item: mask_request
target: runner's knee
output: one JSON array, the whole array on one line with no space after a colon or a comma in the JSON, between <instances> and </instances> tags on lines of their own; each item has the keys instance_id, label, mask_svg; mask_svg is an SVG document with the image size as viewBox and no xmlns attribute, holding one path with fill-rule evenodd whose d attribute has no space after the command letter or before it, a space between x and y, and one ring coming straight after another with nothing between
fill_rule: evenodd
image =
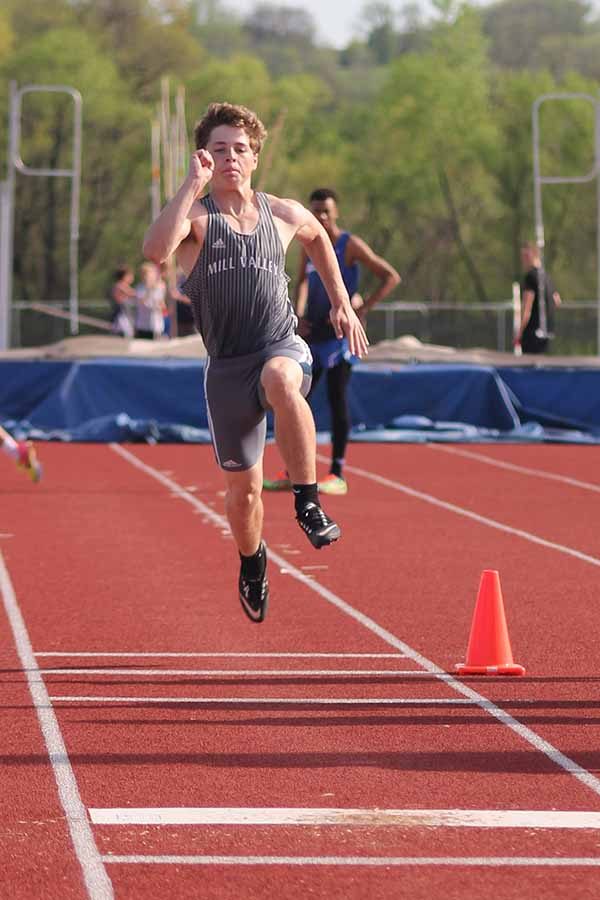
<instances>
[{"instance_id":1,"label":"runner's knee","mask_svg":"<svg viewBox=\"0 0 600 900\"><path fill-rule=\"evenodd\" d=\"M242 484L230 484L227 491L226 500L227 510L241 516L250 514L256 507L260 501L261 491L261 485L253 482Z\"/></svg>"},{"instance_id":2,"label":"runner's knee","mask_svg":"<svg viewBox=\"0 0 600 900\"><path fill-rule=\"evenodd\" d=\"M266 398L270 406L275 407L297 395L302 381L302 369L295 361L288 359L271 360L264 368L261 379Z\"/></svg>"}]
</instances>

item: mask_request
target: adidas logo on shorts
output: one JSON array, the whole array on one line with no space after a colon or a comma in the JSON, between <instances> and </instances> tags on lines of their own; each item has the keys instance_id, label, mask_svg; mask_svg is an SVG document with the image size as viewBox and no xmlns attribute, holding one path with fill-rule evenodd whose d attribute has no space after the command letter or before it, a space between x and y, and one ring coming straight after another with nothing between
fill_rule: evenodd
<instances>
[{"instance_id":1,"label":"adidas logo on shorts","mask_svg":"<svg viewBox=\"0 0 600 900\"><path fill-rule=\"evenodd\" d=\"M224 249L225 247L225 243L222 238L220 238L212 244L212 248L215 249Z\"/></svg>"},{"instance_id":2,"label":"adidas logo on shorts","mask_svg":"<svg viewBox=\"0 0 600 900\"><path fill-rule=\"evenodd\" d=\"M230 459L223 462L221 466L228 468L237 468L241 466L241 463L238 462L231 459Z\"/></svg>"}]
</instances>

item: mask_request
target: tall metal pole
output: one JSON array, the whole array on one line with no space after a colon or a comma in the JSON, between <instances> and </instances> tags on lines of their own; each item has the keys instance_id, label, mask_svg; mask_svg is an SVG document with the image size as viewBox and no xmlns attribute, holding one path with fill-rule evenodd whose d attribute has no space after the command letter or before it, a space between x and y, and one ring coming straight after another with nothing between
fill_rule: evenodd
<instances>
[{"instance_id":1,"label":"tall metal pole","mask_svg":"<svg viewBox=\"0 0 600 900\"><path fill-rule=\"evenodd\" d=\"M151 195L151 220L153 221L159 216L161 205L161 190L160 167L160 120L153 120L151 124L151 187L150 191Z\"/></svg>"},{"instance_id":2,"label":"tall metal pole","mask_svg":"<svg viewBox=\"0 0 600 900\"><path fill-rule=\"evenodd\" d=\"M177 155L176 184L180 184L186 174L188 162L188 155L189 151L185 113L185 87L181 85L177 88L176 103L177 135Z\"/></svg>"},{"instance_id":3,"label":"tall metal pole","mask_svg":"<svg viewBox=\"0 0 600 900\"><path fill-rule=\"evenodd\" d=\"M9 301L9 288L8 284L9 276L10 257L8 251L8 245L10 229L8 225L9 211L9 190L7 181L1 181L0 186L0 351L8 349L11 342L11 305Z\"/></svg>"},{"instance_id":4,"label":"tall metal pole","mask_svg":"<svg viewBox=\"0 0 600 900\"><path fill-rule=\"evenodd\" d=\"M70 91L74 104L74 113L72 181L70 216L70 248L69 253L70 275L70 295L69 299L70 325L71 334L77 334L79 329L78 315L79 307L78 263L79 259L79 220L81 173L82 108L82 98L78 91Z\"/></svg>"},{"instance_id":5,"label":"tall metal pole","mask_svg":"<svg viewBox=\"0 0 600 900\"><path fill-rule=\"evenodd\" d=\"M597 100L595 106L595 158L596 180L597 220L596 240L597 244L597 296L596 300L597 314L597 355L600 355L600 101Z\"/></svg>"},{"instance_id":6,"label":"tall metal pole","mask_svg":"<svg viewBox=\"0 0 600 900\"><path fill-rule=\"evenodd\" d=\"M18 137L17 132L17 86L15 81L10 81L9 88L8 154L7 159L7 179L1 185L0 212L1 216L0 223L0 349L8 349L11 342L12 287L13 277L13 243L14 221L15 170L13 161L15 157Z\"/></svg>"},{"instance_id":7,"label":"tall metal pole","mask_svg":"<svg viewBox=\"0 0 600 900\"><path fill-rule=\"evenodd\" d=\"M533 157L534 179L534 200L535 232L536 242L543 262L544 236L542 201L542 192L540 172L539 129L539 107L545 98L541 97L536 99L533 105L532 119L533 133Z\"/></svg>"},{"instance_id":8,"label":"tall metal pole","mask_svg":"<svg viewBox=\"0 0 600 900\"><path fill-rule=\"evenodd\" d=\"M536 239L542 262L545 242L543 220L542 195L542 184L581 184L596 180L597 212L597 354L600 356L600 102L597 97L582 93L552 93L539 96L534 102L532 109L533 145L534 199ZM590 173L582 176L542 176L540 168L539 144L540 140L539 127L539 112L541 104L550 100L570 100L579 99L592 103L594 110L594 166Z\"/></svg>"}]
</instances>

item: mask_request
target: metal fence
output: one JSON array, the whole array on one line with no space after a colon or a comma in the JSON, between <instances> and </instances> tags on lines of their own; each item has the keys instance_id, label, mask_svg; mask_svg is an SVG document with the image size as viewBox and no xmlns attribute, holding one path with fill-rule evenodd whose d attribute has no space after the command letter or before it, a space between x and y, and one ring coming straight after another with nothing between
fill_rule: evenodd
<instances>
[{"instance_id":1,"label":"metal fence","mask_svg":"<svg viewBox=\"0 0 600 900\"><path fill-rule=\"evenodd\" d=\"M512 300L500 302L481 304L383 303L369 314L368 330L371 343L398 338L403 335L413 335L423 343L462 348L481 348L511 353L513 345L513 325L514 309ZM552 350L557 355L596 355L598 351L597 344L598 305L596 301L566 301L555 313L555 337Z\"/></svg>"},{"instance_id":2,"label":"metal fence","mask_svg":"<svg viewBox=\"0 0 600 900\"><path fill-rule=\"evenodd\" d=\"M405 335L412 335L424 343L463 348L475 347L508 352L512 351L513 321L513 302L511 300L486 304L442 304L397 302L383 303L369 314L368 323L369 338L372 344L385 340L392 340ZM20 301L13 305L11 347L29 347L52 343L70 336L69 320L67 316L68 302L48 301L37 303ZM598 305L596 301L565 301L556 313L556 335L552 349L555 355L596 355ZM107 300L80 302L79 334L105 334L111 308ZM54 308L59 315L51 315L38 309L43 305ZM92 324L93 320L105 323L104 327Z\"/></svg>"}]
</instances>

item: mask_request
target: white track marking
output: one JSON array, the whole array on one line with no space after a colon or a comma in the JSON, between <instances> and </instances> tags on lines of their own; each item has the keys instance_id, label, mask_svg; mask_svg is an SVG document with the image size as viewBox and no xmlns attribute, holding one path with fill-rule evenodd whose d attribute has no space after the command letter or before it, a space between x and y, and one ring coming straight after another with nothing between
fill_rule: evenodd
<instances>
[{"instance_id":1,"label":"white track marking","mask_svg":"<svg viewBox=\"0 0 600 900\"><path fill-rule=\"evenodd\" d=\"M81 800L75 778L60 729L32 649L29 636L4 559L0 552L0 592L7 618L9 622L20 661L29 689L45 744L76 856L80 865L88 897L92 900L111 900L114 896L112 885L95 842L88 819L86 809Z\"/></svg>"},{"instance_id":2,"label":"white track marking","mask_svg":"<svg viewBox=\"0 0 600 900\"><path fill-rule=\"evenodd\" d=\"M43 651L35 653L35 657L103 658L295 658L365 659L405 659L406 655L399 653L353 653L301 652L297 653L289 652L166 652L105 652L91 651L78 652L74 651L66 652Z\"/></svg>"},{"instance_id":3,"label":"white track marking","mask_svg":"<svg viewBox=\"0 0 600 900\"><path fill-rule=\"evenodd\" d=\"M438 444L427 444L427 448L450 454L476 460L489 465L511 471L561 483L591 491L600 493L600 486L592 483L586 482L570 477L511 463L478 453Z\"/></svg>"},{"instance_id":4,"label":"white track marking","mask_svg":"<svg viewBox=\"0 0 600 900\"><path fill-rule=\"evenodd\" d=\"M580 812L546 809L324 809L284 807L232 807L165 806L161 807L88 809L93 825L350 825L374 827L429 828L522 828L600 829L600 812Z\"/></svg>"},{"instance_id":5,"label":"white track marking","mask_svg":"<svg viewBox=\"0 0 600 900\"><path fill-rule=\"evenodd\" d=\"M206 808L190 807L128 808L91 808L87 810L94 825L165 825L170 826L189 825L312 826L409 827L451 827L551 829L600 829L600 813L584 811L436 809L268 808Z\"/></svg>"},{"instance_id":6,"label":"white track marking","mask_svg":"<svg viewBox=\"0 0 600 900\"><path fill-rule=\"evenodd\" d=\"M371 632L379 636L382 641L403 653L427 671L444 676L448 685L458 693L468 698L510 729L560 768L574 777L600 797L600 779L568 757L547 741L502 709L489 701L466 684L451 676L434 663L334 593L270 550L270 555L278 566L285 566L293 577ZM400 490L412 496L497 529L521 536L536 543L574 555L600 566L600 560L557 545L553 545L525 532L519 532L426 494L418 492L392 481L353 467L347 467L349 471L362 475L385 486ZM206 506L193 495L185 493L181 487L119 445L111 444L111 449L132 465L164 485L169 491L176 490L192 507L204 509L211 521L219 528L223 527L224 518Z\"/></svg>"},{"instance_id":7,"label":"white track marking","mask_svg":"<svg viewBox=\"0 0 600 900\"><path fill-rule=\"evenodd\" d=\"M345 469L349 472L427 503L494 529L525 540L531 543L559 552L600 568L600 558L589 555L568 546L547 540L524 530L515 528L503 523L441 499L398 482L357 467L346 465Z\"/></svg>"},{"instance_id":8,"label":"white track marking","mask_svg":"<svg viewBox=\"0 0 600 900\"><path fill-rule=\"evenodd\" d=\"M304 705L364 706L368 705L385 706L420 705L462 705L481 706L482 704L470 699L460 698L337 698L270 697L189 697L147 696L143 697L127 696L108 696L57 695L49 697L53 702L108 703L161 704L236 705Z\"/></svg>"},{"instance_id":9,"label":"white track marking","mask_svg":"<svg viewBox=\"0 0 600 900\"><path fill-rule=\"evenodd\" d=\"M355 866L374 867L421 866L492 867L600 867L600 857L403 857L331 856L202 856L165 855L161 856L137 855L103 855L102 860L108 864L173 865L219 865L246 866L263 865L298 866Z\"/></svg>"},{"instance_id":10,"label":"white track marking","mask_svg":"<svg viewBox=\"0 0 600 900\"><path fill-rule=\"evenodd\" d=\"M323 677L332 675L349 677L364 676L433 676L433 674L419 670L385 669L379 670L359 669L353 670L341 669L191 669L94 668L47 668L40 670L46 675L71 675L152 676L166 677L177 676L193 676L206 677L221 676L226 677L245 676L276 676L280 677L293 676Z\"/></svg>"}]
</instances>

